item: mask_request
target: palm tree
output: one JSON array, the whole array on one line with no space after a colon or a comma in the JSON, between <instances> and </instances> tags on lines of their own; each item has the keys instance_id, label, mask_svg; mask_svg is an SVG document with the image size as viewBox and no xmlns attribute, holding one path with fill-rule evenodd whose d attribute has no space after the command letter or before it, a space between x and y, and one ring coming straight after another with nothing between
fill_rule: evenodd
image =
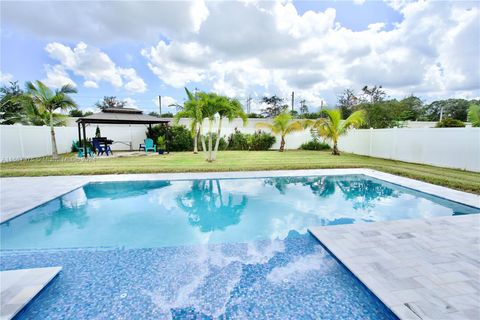
<instances>
[{"instance_id":1,"label":"palm tree","mask_svg":"<svg viewBox=\"0 0 480 320\"><path fill-rule=\"evenodd\" d=\"M474 127L480 127L480 105L472 103L473 104L470 104L468 112L468 120L472 125Z\"/></svg>"},{"instance_id":2,"label":"palm tree","mask_svg":"<svg viewBox=\"0 0 480 320\"><path fill-rule=\"evenodd\" d=\"M340 109L335 109L331 110L327 109L320 111L326 115L326 118L321 118L315 121L310 123L314 128L318 130L319 134L327 139L331 140L333 143L333 148L332 155L340 155L338 148L338 140L340 136L346 134L349 129L358 127L364 123L365 114L365 110L359 110L351 114L346 120L342 121L341 117L341 113Z\"/></svg>"},{"instance_id":3,"label":"palm tree","mask_svg":"<svg viewBox=\"0 0 480 320\"><path fill-rule=\"evenodd\" d=\"M36 80L36 85L31 82L26 82L27 90L26 95L31 99L32 103L39 115L42 115L50 127L52 148L52 158L55 160L59 158L56 143L54 127L55 123L55 118L58 118L56 111L59 110L66 110L70 108L76 108L76 104L69 95L77 92L73 86L69 84L63 86L59 89L53 90L48 87L40 81Z\"/></svg>"},{"instance_id":4,"label":"palm tree","mask_svg":"<svg viewBox=\"0 0 480 320\"><path fill-rule=\"evenodd\" d=\"M214 155L210 154L210 161L216 160L216 155L218 151L219 144L221 136L222 121L225 117L230 122L236 118L241 118L244 126L246 125L248 119L238 99L233 99L226 97L222 96L218 96L216 100L217 110L219 117L218 127L216 136L216 140L213 154ZM210 147L210 153L211 151L211 145Z\"/></svg>"},{"instance_id":5,"label":"palm tree","mask_svg":"<svg viewBox=\"0 0 480 320\"><path fill-rule=\"evenodd\" d=\"M183 108L176 113L174 117L174 123L178 125L180 118L189 118L191 121L191 131L194 138L194 154L198 154L198 137L200 134L202 128L203 118L201 101L196 93L192 94L186 87L185 89L188 99L184 104ZM206 146L202 146L204 151Z\"/></svg>"},{"instance_id":6,"label":"palm tree","mask_svg":"<svg viewBox=\"0 0 480 320\"><path fill-rule=\"evenodd\" d=\"M264 123L266 122L257 123L256 128L266 128L270 130L275 134L280 134L281 138L281 142L279 151L283 152L285 148L285 136L290 133L302 131L308 126L308 122L304 121L299 121L299 120L291 122L293 118L290 114L283 112L277 116L273 119L272 123Z\"/></svg>"}]
</instances>

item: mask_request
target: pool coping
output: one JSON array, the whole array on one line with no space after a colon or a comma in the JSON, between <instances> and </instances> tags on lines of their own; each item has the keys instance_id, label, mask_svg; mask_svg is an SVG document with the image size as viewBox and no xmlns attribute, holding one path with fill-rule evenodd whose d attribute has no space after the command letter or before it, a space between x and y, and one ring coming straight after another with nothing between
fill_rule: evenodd
<instances>
[{"instance_id":1,"label":"pool coping","mask_svg":"<svg viewBox=\"0 0 480 320\"><path fill-rule=\"evenodd\" d=\"M329 253L333 256L359 280L400 319L477 319L480 314L478 299L480 295L480 282L478 276L478 270L480 265L478 244L480 240L480 215L467 215L386 221L345 225L310 227L309 231Z\"/></svg>"},{"instance_id":2,"label":"pool coping","mask_svg":"<svg viewBox=\"0 0 480 320\"><path fill-rule=\"evenodd\" d=\"M480 207L480 195L473 194L444 187L371 169L357 168L350 169L325 169L258 171L224 172L180 173L136 174L106 175L74 176L17 177L0 178L0 223L3 223L86 184L96 182L133 181L166 180L226 179L243 178L287 177L304 176L365 175L442 198L475 207Z\"/></svg>"},{"instance_id":3,"label":"pool coping","mask_svg":"<svg viewBox=\"0 0 480 320\"><path fill-rule=\"evenodd\" d=\"M2 285L0 288L0 294L2 298L0 304L2 312L0 318L2 320L12 319L50 283L59 273L62 269L62 267L47 267L43 268L37 268L21 269L0 271L0 276Z\"/></svg>"}]
</instances>

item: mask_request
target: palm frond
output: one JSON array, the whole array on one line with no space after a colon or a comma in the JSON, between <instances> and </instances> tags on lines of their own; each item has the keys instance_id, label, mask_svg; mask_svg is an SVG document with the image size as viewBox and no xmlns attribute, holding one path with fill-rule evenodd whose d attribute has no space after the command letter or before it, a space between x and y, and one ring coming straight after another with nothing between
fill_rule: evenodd
<instances>
[{"instance_id":1,"label":"palm frond","mask_svg":"<svg viewBox=\"0 0 480 320\"><path fill-rule=\"evenodd\" d=\"M358 110L353 113L344 121L340 127L339 133L342 134L346 132L349 128L357 128L361 126L364 123L365 119L366 112L363 110Z\"/></svg>"},{"instance_id":2,"label":"palm frond","mask_svg":"<svg viewBox=\"0 0 480 320\"><path fill-rule=\"evenodd\" d=\"M467 117L469 122L471 123L473 127L480 127L480 105L472 103L473 104L470 104Z\"/></svg>"},{"instance_id":3,"label":"palm frond","mask_svg":"<svg viewBox=\"0 0 480 320\"><path fill-rule=\"evenodd\" d=\"M289 133L304 131L305 129L305 124L301 121L295 121L291 123L290 123L284 131L285 134L291 134Z\"/></svg>"},{"instance_id":4,"label":"palm frond","mask_svg":"<svg viewBox=\"0 0 480 320\"><path fill-rule=\"evenodd\" d=\"M279 129L273 125L269 123L264 122L260 122L256 124L256 129L262 129L260 128L268 129L274 133L276 134L280 133Z\"/></svg>"}]
</instances>

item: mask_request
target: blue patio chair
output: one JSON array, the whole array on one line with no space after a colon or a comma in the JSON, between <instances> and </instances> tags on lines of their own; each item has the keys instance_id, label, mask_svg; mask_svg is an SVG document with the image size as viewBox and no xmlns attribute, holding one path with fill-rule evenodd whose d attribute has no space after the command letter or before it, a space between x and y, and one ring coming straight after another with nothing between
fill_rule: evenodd
<instances>
[{"instance_id":1,"label":"blue patio chair","mask_svg":"<svg viewBox=\"0 0 480 320\"><path fill-rule=\"evenodd\" d=\"M84 148L80 146L79 146L77 141L73 141L73 145L75 149L76 149L78 153L77 155L79 158L83 158L84 156ZM87 153L90 157L94 157L94 153L90 147L87 147Z\"/></svg>"},{"instance_id":2,"label":"blue patio chair","mask_svg":"<svg viewBox=\"0 0 480 320\"><path fill-rule=\"evenodd\" d=\"M156 146L153 141L152 139L148 138L147 137L144 141L145 151L147 154L149 150L156 152Z\"/></svg>"},{"instance_id":3,"label":"blue patio chair","mask_svg":"<svg viewBox=\"0 0 480 320\"><path fill-rule=\"evenodd\" d=\"M109 154L110 153L112 153L111 147L107 145L106 147L101 145L101 144L98 140L94 139L92 139L92 144L95 149L96 149L97 153L97 155L102 155L100 154L106 153L107 157Z\"/></svg>"}]
</instances>

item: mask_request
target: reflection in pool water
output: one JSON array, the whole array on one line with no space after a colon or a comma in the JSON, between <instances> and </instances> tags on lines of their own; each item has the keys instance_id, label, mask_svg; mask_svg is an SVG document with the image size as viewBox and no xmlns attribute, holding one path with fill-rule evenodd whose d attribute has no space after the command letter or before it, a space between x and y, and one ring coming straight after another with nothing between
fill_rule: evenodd
<instances>
[{"instance_id":1,"label":"reflection in pool water","mask_svg":"<svg viewBox=\"0 0 480 320\"><path fill-rule=\"evenodd\" d=\"M371 178L353 175L348 176L293 177L283 178L127 182L97 183L89 184L1 225L1 249L108 247L145 248L208 243L242 242L265 239L284 239L292 229L305 234L309 226L341 224L474 213L479 210Z\"/></svg>"}]
</instances>

